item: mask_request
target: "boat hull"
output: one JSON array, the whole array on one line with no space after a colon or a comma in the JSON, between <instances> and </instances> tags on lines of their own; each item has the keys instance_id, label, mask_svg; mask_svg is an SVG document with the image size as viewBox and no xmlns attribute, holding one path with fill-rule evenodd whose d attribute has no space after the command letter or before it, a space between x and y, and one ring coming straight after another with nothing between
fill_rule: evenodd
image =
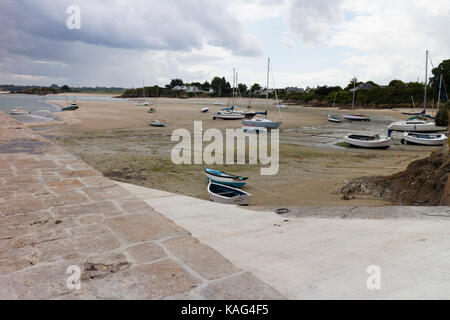
<instances>
[{"instance_id":1,"label":"boat hull","mask_svg":"<svg viewBox=\"0 0 450 320\"><path fill-rule=\"evenodd\" d=\"M251 201L252 195L242 190L220 184L215 183L211 181L208 185L208 192L210 196L210 200L217 203L236 205L244 206L249 205L250 201ZM227 196L227 193L231 194L231 196Z\"/></svg>"},{"instance_id":2,"label":"boat hull","mask_svg":"<svg viewBox=\"0 0 450 320\"><path fill-rule=\"evenodd\" d=\"M352 121L370 121L370 118L366 116L360 115L343 115L342 117L347 120Z\"/></svg>"},{"instance_id":3,"label":"boat hull","mask_svg":"<svg viewBox=\"0 0 450 320\"><path fill-rule=\"evenodd\" d=\"M206 170L205 168L205 174L208 180L212 182L238 188L245 186L247 182L245 180L241 179L233 178L234 177L220 176L219 174L215 174L209 170L209 173L207 168Z\"/></svg>"},{"instance_id":4,"label":"boat hull","mask_svg":"<svg viewBox=\"0 0 450 320\"><path fill-rule=\"evenodd\" d=\"M447 128L443 127L439 127L432 123L413 123L399 122L395 122L388 126L388 130L391 131L409 132L428 133L443 131L447 131Z\"/></svg>"},{"instance_id":5,"label":"boat hull","mask_svg":"<svg viewBox=\"0 0 450 320\"><path fill-rule=\"evenodd\" d=\"M70 106L68 107L62 108L62 111L71 111L79 109L79 107L77 106Z\"/></svg>"},{"instance_id":6,"label":"boat hull","mask_svg":"<svg viewBox=\"0 0 450 320\"><path fill-rule=\"evenodd\" d=\"M240 120L245 118L245 115L241 113L217 113L213 115L213 120L219 119L226 120Z\"/></svg>"},{"instance_id":7,"label":"boat hull","mask_svg":"<svg viewBox=\"0 0 450 320\"><path fill-rule=\"evenodd\" d=\"M419 145L434 146L441 146L448 142L448 138L447 136L443 134L429 135L422 135L415 133L404 133L404 137L403 138L406 143Z\"/></svg>"},{"instance_id":8,"label":"boat hull","mask_svg":"<svg viewBox=\"0 0 450 320\"><path fill-rule=\"evenodd\" d=\"M344 141L354 147L362 148L377 149L385 149L390 147L392 139L389 137L385 137L377 139L371 140L364 140L353 138L352 135L347 135L349 136L344 137Z\"/></svg>"},{"instance_id":9,"label":"boat hull","mask_svg":"<svg viewBox=\"0 0 450 320\"><path fill-rule=\"evenodd\" d=\"M241 123L245 126L262 128L271 129L277 129L281 126L282 122L280 121L261 121L249 120L245 120Z\"/></svg>"}]
</instances>

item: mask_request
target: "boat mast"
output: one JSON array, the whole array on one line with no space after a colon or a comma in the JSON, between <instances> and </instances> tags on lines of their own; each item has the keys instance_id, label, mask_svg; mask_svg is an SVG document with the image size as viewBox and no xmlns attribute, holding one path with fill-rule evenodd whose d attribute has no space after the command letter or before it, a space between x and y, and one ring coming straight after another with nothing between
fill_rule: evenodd
<instances>
[{"instance_id":1,"label":"boat mast","mask_svg":"<svg viewBox=\"0 0 450 320\"><path fill-rule=\"evenodd\" d=\"M440 107L441 93L441 89L443 77L442 73L440 76L439 90L438 99L437 109L438 111Z\"/></svg>"},{"instance_id":2,"label":"boat mast","mask_svg":"<svg viewBox=\"0 0 450 320\"><path fill-rule=\"evenodd\" d=\"M355 98L356 84L356 80L355 78L353 91L352 106L352 112L354 109Z\"/></svg>"},{"instance_id":3,"label":"boat mast","mask_svg":"<svg viewBox=\"0 0 450 320\"><path fill-rule=\"evenodd\" d=\"M424 110L426 114L426 110L427 94L427 86L428 68L428 56L429 52L430 51L426 50L426 65L425 72L424 89Z\"/></svg>"},{"instance_id":4,"label":"boat mast","mask_svg":"<svg viewBox=\"0 0 450 320\"><path fill-rule=\"evenodd\" d=\"M144 103L145 101L145 89L144 80L143 82L143 93Z\"/></svg>"},{"instance_id":5,"label":"boat mast","mask_svg":"<svg viewBox=\"0 0 450 320\"><path fill-rule=\"evenodd\" d=\"M235 102L235 76L236 76L235 72L235 68L233 68L233 81L232 96L232 102L233 100L232 104L234 108Z\"/></svg>"},{"instance_id":6,"label":"boat mast","mask_svg":"<svg viewBox=\"0 0 450 320\"><path fill-rule=\"evenodd\" d=\"M268 103L269 95L269 81L270 65L270 58L268 58L267 73L267 77L266 94L266 107L268 110L269 101Z\"/></svg>"},{"instance_id":7,"label":"boat mast","mask_svg":"<svg viewBox=\"0 0 450 320\"><path fill-rule=\"evenodd\" d=\"M334 99L332 106L332 108L334 108L337 95L337 91L336 91Z\"/></svg>"}]
</instances>

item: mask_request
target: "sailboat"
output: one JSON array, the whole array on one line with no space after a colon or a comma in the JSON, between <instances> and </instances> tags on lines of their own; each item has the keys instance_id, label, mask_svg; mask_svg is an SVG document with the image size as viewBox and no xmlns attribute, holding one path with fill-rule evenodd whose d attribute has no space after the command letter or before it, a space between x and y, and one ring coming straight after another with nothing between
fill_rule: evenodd
<instances>
[{"instance_id":1,"label":"sailboat","mask_svg":"<svg viewBox=\"0 0 450 320\"><path fill-rule=\"evenodd\" d=\"M278 109L280 116L280 121L274 121L267 119L267 115L266 113L266 118L255 117L249 120L245 120L241 123L245 126L263 127L267 129L278 129L281 125L282 124L280 108L278 108ZM269 86L270 64L270 58L268 58L267 77L266 106L267 108L269 104ZM278 106L279 104L276 89L275 87L275 92L277 103Z\"/></svg>"},{"instance_id":2,"label":"sailboat","mask_svg":"<svg viewBox=\"0 0 450 320\"><path fill-rule=\"evenodd\" d=\"M73 90L73 94L74 94L72 103L70 104L72 105L68 105L67 98L67 96L65 92L66 102L66 107L62 108L62 111L70 111L77 110L79 107L75 99L74 87Z\"/></svg>"},{"instance_id":3,"label":"sailboat","mask_svg":"<svg viewBox=\"0 0 450 320\"><path fill-rule=\"evenodd\" d=\"M338 116L334 115L333 116L330 112L330 114L328 114L328 120L329 122L338 123L342 123L342 121ZM332 108L334 108L337 95L337 91L335 94L334 101L333 100Z\"/></svg>"},{"instance_id":4,"label":"sailboat","mask_svg":"<svg viewBox=\"0 0 450 320\"><path fill-rule=\"evenodd\" d=\"M347 120L352 121L370 121L370 117L360 114L355 114L351 113L353 114L347 115L343 115L342 117ZM354 83L353 93L352 104L352 111L353 113L355 103L355 92L357 91L356 86L356 80Z\"/></svg>"},{"instance_id":5,"label":"sailboat","mask_svg":"<svg viewBox=\"0 0 450 320\"><path fill-rule=\"evenodd\" d=\"M236 72L234 68L233 70L233 79L232 98L232 102L231 106L227 108L223 108L219 111L215 112L213 116L213 120L219 119L226 120L240 120L245 118L245 115L243 111L239 111L235 110L235 92Z\"/></svg>"},{"instance_id":6,"label":"sailboat","mask_svg":"<svg viewBox=\"0 0 450 320\"><path fill-rule=\"evenodd\" d=\"M436 126L435 122L428 122L424 120L427 116L426 114L427 92L428 65L429 52L427 49L426 54L425 76L424 93L424 106L423 111L413 115L422 119L417 119L411 118L407 120L392 122L388 127L388 135L390 136L393 131L410 132L420 132L418 133L430 132L447 131L447 127L440 127Z\"/></svg>"},{"instance_id":7,"label":"sailboat","mask_svg":"<svg viewBox=\"0 0 450 320\"><path fill-rule=\"evenodd\" d=\"M142 101L135 104L138 106L149 106L150 104L150 103L146 101L146 97L145 90L144 81L143 84L143 95L144 101Z\"/></svg>"}]
</instances>

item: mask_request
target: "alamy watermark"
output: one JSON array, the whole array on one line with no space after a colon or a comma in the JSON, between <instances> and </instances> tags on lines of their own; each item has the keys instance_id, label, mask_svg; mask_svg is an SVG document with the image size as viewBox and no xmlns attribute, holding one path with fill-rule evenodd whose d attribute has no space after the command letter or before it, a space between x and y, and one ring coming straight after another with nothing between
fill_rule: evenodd
<instances>
[{"instance_id":1,"label":"alamy watermark","mask_svg":"<svg viewBox=\"0 0 450 320\"><path fill-rule=\"evenodd\" d=\"M218 164L259 164L267 166L260 169L261 175L274 175L278 173L279 169L279 129L271 130L270 135L265 131L262 131L258 134L246 132L242 129L225 129L225 139L221 130L213 128L204 131L202 127L202 121L194 121L194 127L193 138L190 131L182 128L174 130L171 137L171 142L180 142L171 150L171 159L174 164L205 164L209 165ZM205 148L203 142L210 142Z\"/></svg>"},{"instance_id":2,"label":"alamy watermark","mask_svg":"<svg viewBox=\"0 0 450 320\"><path fill-rule=\"evenodd\" d=\"M367 288L370 290L380 290L381 288L381 270L379 266L375 265L372 265L367 268L366 272L370 275L368 278L366 282Z\"/></svg>"},{"instance_id":3,"label":"alamy watermark","mask_svg":"<svg viewBox=\"0 0 450 320\"><path fill-rule=\"evenodd\" d=\"M69 16L66 21L66 25L68 29L73 30L77 30L81 29L81 10L79 6L77 5L71 5L67 7L66 12Z\"/></svg>"},{"instance_id":4,"label":"alamy watermark","mask_svg":"<svg viewBox=\"0 0 450 320\"><path fill-rule=\"evenodd\" d=\"M70 274L69 275L66 280L66 287L70 290L80 290L81 288L81 270L79 266L75 265L72 265L67 268L66 273L66 274Z\"/></svg>"}]
</instances>

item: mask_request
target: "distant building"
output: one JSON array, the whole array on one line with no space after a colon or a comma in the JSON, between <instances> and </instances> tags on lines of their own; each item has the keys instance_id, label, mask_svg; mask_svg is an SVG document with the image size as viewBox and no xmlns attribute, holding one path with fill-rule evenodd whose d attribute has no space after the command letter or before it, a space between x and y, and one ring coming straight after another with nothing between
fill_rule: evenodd
<instances>
[{"instance_id":1,"label":"distant building","mask_svg":"<svg viewBox=\"0 0 450 320\"><path fill-rule=\"evenodd\" d=\"M259 90L255 90L253 93L256 95L266 95L267 93L267 89L261 89ZM273 90L275 89L270 89L268 90L269 94L270 94L275 91Z\"/></svg>"},{"instance_id":2,"label":"distant building","mask_svg":"<svg viewBox=\"0 0 450 320\"><path fill-rule=\"evenodd\" d=\"M184 91L188 93L212 93L214 92L212 88L207 91L201 89L196 86L176 86L171 89L171 90L178 91Z\"/></svg>"},{"instance_id":3,"label":"distant building","mask_svg":"<svg viewBox=\"0 0 450 320\"><path fill-rule=\"evenodd\" d=\"M375 88L376 87L372 84L368 82L366 83L364 83L360 84L353 89L352 87L349 91L351 92L359 90L367 90Z\"/></svg>"},{"instance_id":4,"label":"distant building","mask_svg":"<svg viewBox=\"0 0 450 320\"><path fill-rule=\"evenodd\" d=\"M287 87L286 89L286 93L288 94L292 92L301 93L303 93L305 90L303 88L293 87Z\"/></svg>"}]
</instances>

